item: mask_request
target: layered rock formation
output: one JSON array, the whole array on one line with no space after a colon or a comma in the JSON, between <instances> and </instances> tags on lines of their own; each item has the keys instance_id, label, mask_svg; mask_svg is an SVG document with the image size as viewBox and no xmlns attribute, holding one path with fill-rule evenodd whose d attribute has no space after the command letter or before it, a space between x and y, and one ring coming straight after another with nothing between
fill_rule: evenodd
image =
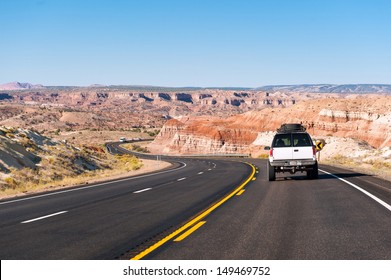
<instances>
[{"instance_id":1,"label":"layered rock formation","mask_svg":"<svg viewBox=\"0 0 391 280\"><path fill-rule=\"evenodd\" d=\"M228 127L226 121L216 118L210 117L201 117L194 119L190 118L180 121L174 119L167 122L161 130L155 141L150 146L153 152L192 154L242 154L248 152L248 146L257 138L257 133L253 131L236 127ZM229 118L227 121L232 120L234 118Z\"/></svg>"},{"instance_id":2,"label":"layered rock formation","mask_svg":"<svg viewBox=\"0 0 391 280\"><path fill-rule=\"evenodd\" d=\"M294 105L298 100L320 98L321 95L317 94L312 95L289 93L269 93L262 91L237 91L231 90L209 89L182 91L158 92L140 92L120 89L104 88L72 88L68 89L46 89L30 91L14 91L1 93L0 99L13 103L51 107L70 108L82 108L90 110L116 110L131 109L139 112L147 110L151 113L158 113L162 115L170 115L174 117L192 114L200 115L205 114L216 114L222 116L241 113L251 110L267 107L288 107Z\"/></svg>"},{"instance_id":3,"label":"layered rock formation","mask_svg":"<svg viewBox=\"0 0 391 280\"><path fill-rule=\"evenodd\" d=\"M263 142L257 139L259 132L274 131L283 123L302 123L312 135L324 136L348 137L364 141L376 148L391 146L391 97L371 95L366 97L350 96L344 99L332 98L303 101L288 108L268 108L257 111L253 111L223 119L207 117L190 118L168 121L150 147L153 152L174 153L181 153L185 154L198 153L250 153L255 149L256 143Z\"/></svg>"}]
</instances>

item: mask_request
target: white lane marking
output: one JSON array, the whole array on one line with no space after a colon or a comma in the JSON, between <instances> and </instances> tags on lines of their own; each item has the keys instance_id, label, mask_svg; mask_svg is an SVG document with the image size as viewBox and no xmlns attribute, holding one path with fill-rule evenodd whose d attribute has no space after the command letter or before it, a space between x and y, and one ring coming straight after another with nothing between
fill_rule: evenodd
<instances>
[{"instance_id":1,"label":"white lane marking","mask_svg":"<svg viewBox=\"0 0 391 280\"><path fill-rule=\"evenodd\" d=\"M134 177L126 178L103 183L96 184L88 186L76 188L73 189L60 191L46 194L40 195L24 198L22 198L14 200L2 202L0 202L0 205L13 203L28 200L45 197L60 194L65 193L82 190L101 186L114 183L126 181L133 180L141 178L149 177L157 175L171 172L179 170L184 168L188 165L187 164L183 162L179 162L185 165L179 168L155 173L146 175L142 175Z\"/></svg>"},{"instance_id":2,"label":"white lane marking","mask_svg":"<svg viewBox=\"0 0 391 280\"><path fill-rule=\"evenodd\" d=\"M205 172L199 172L198 175L200 175L204 173Z\"/></svg>"},{"instance_id":3,"label":"white lane marking","mask_svg":"<svg viewBox=\"0 0 391 280\"><path fill-rule=\"evenodd\" d=\"M183 178L181 178L176 181L181 181L187 179L185 177Z\"/></svg>"},{"instance_id":4,"label":"white lane marking","mask_svg":"<svg viewBox=\"0 0 391 280\"><path fill-rule=\"evenodd\" d=\"M69 211L62 211L60 212L59 212L47 215L33 219L21 222L22 224L27 223L33 222L39 220L40 220L54 216L66 213Z\"/></svg>"},{"instance_id":5,"label":"white lane marking","mask_svg":"<svg viewBox=\"0 0 391 280\"><path fill-rule=\"evenodd\" d=\"M338 179L355 188L368 196L386 208L390 211L391 211L391 205L388 204L382 200L373 195L367 191L352 183L348 181L333 174L323 170L319 169L319 171L332 176Z\"/></svg>"},{"instance_id":6,"label":"white lane marking","mask_svg":"<svg viewBox=\"0 0 391 280\"><path fill-rule=\"evenodd\" d=\"M216 168L216 164L215 163L211 163L213 164L213 168Z\"/></svg>"},{"instance_id":7,"label":"white lane marking","mask_svg":"<svg viewBox=\"0 0 391 280\"><path fill-rule=\"evenodd\" d=\"M208 171L211 171L213 169L208 169Z\"/></svg>"},{"instance_id":8,"label":"white lane marking","mask_svg":"<svg viewBox=\"0 0 391 280\"><path fill-rule=\"evenodd\" d=\"M151 190L153 188L147 188L133 192L134 193L140 193Z\"/></svg>"}]
</instances>

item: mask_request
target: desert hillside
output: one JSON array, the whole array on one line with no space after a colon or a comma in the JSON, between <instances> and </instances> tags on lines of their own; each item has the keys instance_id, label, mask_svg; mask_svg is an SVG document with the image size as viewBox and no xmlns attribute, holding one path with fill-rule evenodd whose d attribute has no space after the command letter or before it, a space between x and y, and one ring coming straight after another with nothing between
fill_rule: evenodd
<instances>
[{"instance_id":1,"label":"desert hillside","mask_svg":"<svg viewBox=\"0 0 391 280\"><path fill-rule=\"evenodd\" d=\"M95 178L111 176L116 174L123 173L140 168L142 164L139 160L132 156L114 156L107 153L103 145L96 145L89 143L78 146L71 145L66 140L58 141L54 140L42 135L35 131L24 129L9 127L0 127L0 197L25 192L31 192L40 189L50 189L54 187L85 183Z\"/></svg>"}]
</instances>

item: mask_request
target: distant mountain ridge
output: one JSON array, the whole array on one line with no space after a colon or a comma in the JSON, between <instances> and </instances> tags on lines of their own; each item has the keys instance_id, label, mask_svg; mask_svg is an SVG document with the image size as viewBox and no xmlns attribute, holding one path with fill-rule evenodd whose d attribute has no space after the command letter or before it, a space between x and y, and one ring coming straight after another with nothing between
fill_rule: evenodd
<instances>
[{"instance_id":1,"label":"distant mountain ridge","mask_svg":"<svg viewBox=\"0 0 391 280\"><path fill-rule=\"evenodd\" d=\"M256 88L256 90L268 91L295 92L304 93L302 92L317 93L391 93L391 84L342 84L338 85L330 84L303 84L301 85L272 85Z\"/></svg>"},{"instance_id":2,"label":"distant mountain ridge","mask_svg":"<svg viewBox=\"0 0 391 280\"><path fill-rule=\"evenodd\" d=\"M259 91L282 92L313 93L358 93L356 94L365 93L387 93L391 94L391 84L310 84L288 85L268 85L255 88L239 87L175 87L153 86L125 85L108 85L94 84L87 87L86 88L108 88L125 90L144 91L184 91L209 90L225 90L248 91ZM84 88L86 87L78 86L49 86L47 87L40 84L36 85L29 83L12 82L0 85L0 90L19 90L38 89L73 88Z\"/></svg>"},{"instance_id":3,"label":"distant mountain ridge","mask_svg":"<svg viewBox=\"0 0 391 280\"><path fill-rule=\"evenodd\" d=\"M30 83L10 82L12 83L8 83L0 85L0 90L15 90L32 89L37 89L44 88L44 86L39 84L35 85L34 85Z\"/></svg>"}]
</instances>

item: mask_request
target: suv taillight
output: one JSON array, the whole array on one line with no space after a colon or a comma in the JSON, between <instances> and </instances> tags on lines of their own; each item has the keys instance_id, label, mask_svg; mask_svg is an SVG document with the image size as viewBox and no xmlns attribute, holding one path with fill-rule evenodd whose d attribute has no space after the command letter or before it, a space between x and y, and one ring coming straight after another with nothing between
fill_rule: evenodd
<instances>
[{"instance_id":1,"label":"suv taillight","mask_svg":"<svg viewBox=\"0 0 391 280\"><path fill-rule=\"evenodd\" d=\"M314 157L315 156L317 151L316 150L315 146L312 146L313 152Z\"/></svg>"},{"instance_id":2,"label":"suv taillight","mask_svg":"<svg viewBox=\"0 0 391 280\"><path fill-rule=\"evenodd\" d=\"M273 157L273 148L271 148L269 154L270 157Z\"/></svg>"}]
</instances>

